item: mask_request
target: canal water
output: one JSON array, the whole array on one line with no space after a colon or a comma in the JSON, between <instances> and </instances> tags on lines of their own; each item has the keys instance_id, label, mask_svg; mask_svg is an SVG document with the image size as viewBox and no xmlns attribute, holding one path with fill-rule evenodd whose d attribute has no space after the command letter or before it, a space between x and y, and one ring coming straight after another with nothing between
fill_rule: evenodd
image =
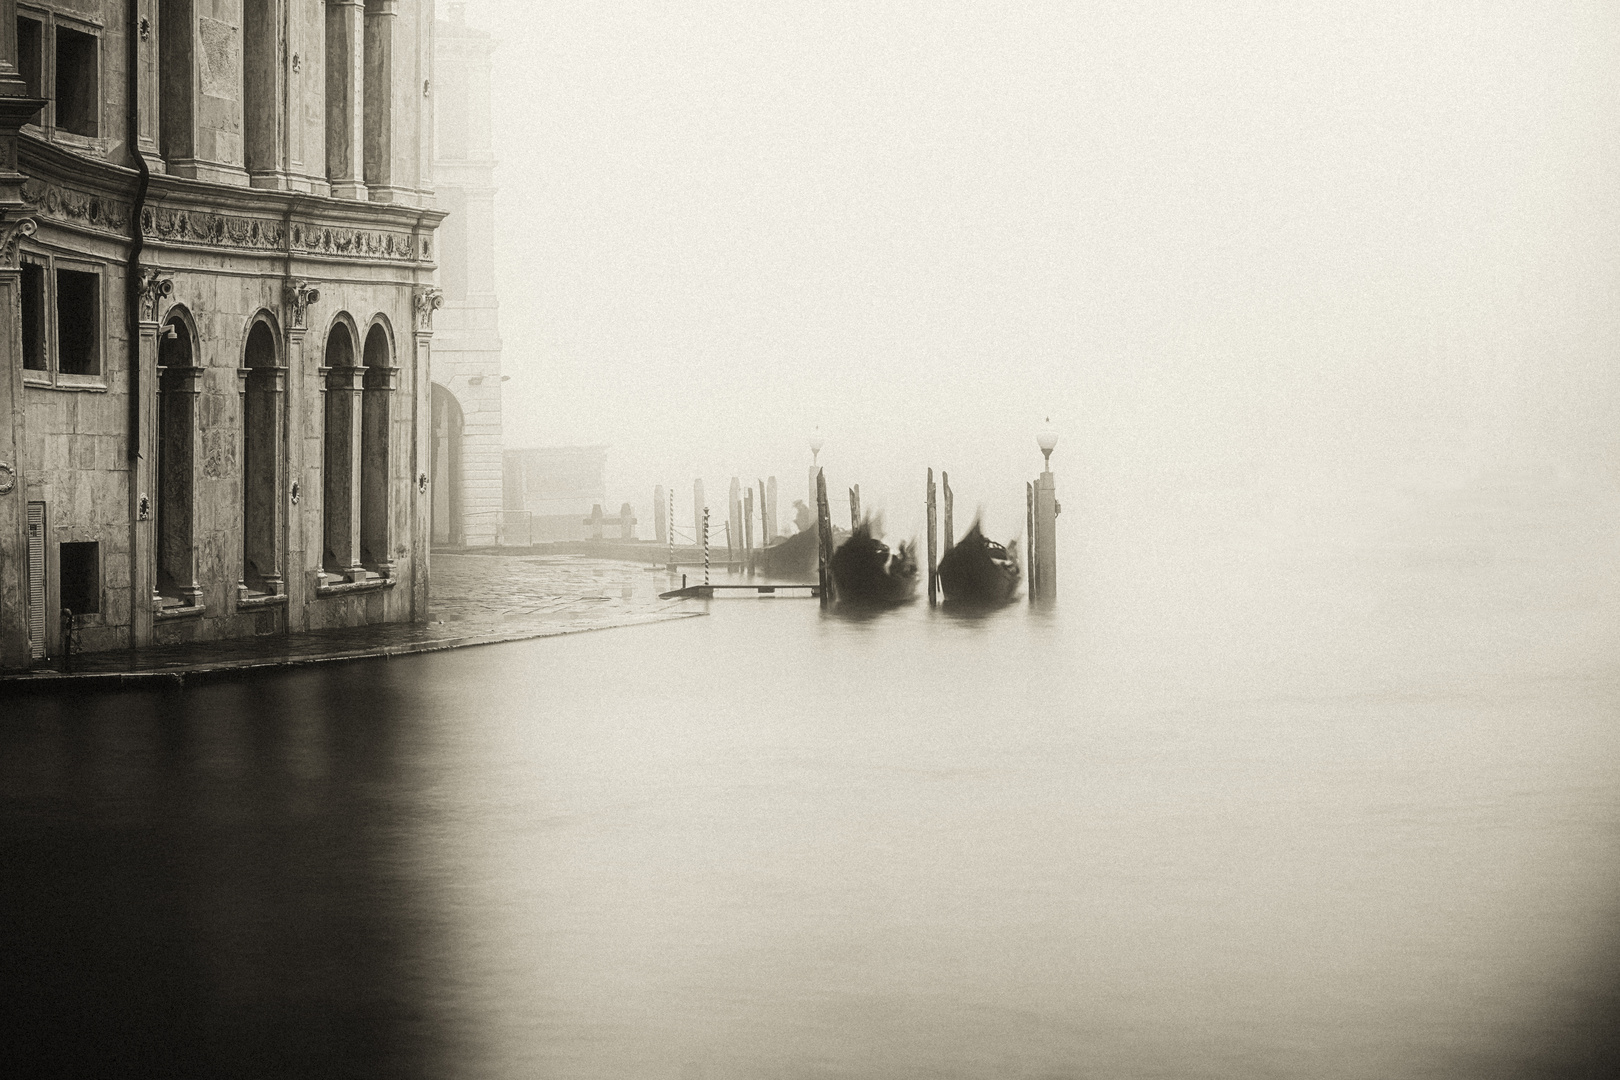
<instances>
[{"instance_id":1,"label":"canal water","mask_svg":"<svg viewBox=\"0 0 1620 1080\"><path fill-rule=\"evenodd\" d=\"M40 1076L720 1078L1449 1078L1610 1075L1620 980L1620 642L1615 563L1595 531L1579 544L1510 522L1485 536L1424 520L1352 544L1286 543L1238 518L1232 528L1122 533L1070 541L1060 606L970 614L917 606L866 619L823 613L802 599L712 601L707 618L153 692L5 700L0 728L0 889L8 1045ZM662 576L627 568L625 589L661 588Z\"/></svg>"}]
</instances>

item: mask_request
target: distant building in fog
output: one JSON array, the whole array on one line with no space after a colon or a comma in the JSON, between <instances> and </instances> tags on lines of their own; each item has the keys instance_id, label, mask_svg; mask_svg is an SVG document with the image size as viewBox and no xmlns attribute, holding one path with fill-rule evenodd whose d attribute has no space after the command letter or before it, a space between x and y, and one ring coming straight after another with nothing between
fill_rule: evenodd
<instances>
[{"instance_id":1,"label":"distant building in fog","mask_svg":"<svg viewBox=\"0 0 1620 1080\"><path fill-rule=\"evenodd\" d=\"M509 449L504 453L505 505L509 542L515 543L586 539L591 533L586 521L598 504L606 514L617 515L618 510L606 504L605 469L608 446L596 446Z\"/></svg>"},{"instance_id":2,"label":"distant building in fog","mask_svg":"<svg viewBox=\"0 0 1620 1080\"><path fill-rule=\"evenodd\" d=\"M429 347L436 304L431 79L433 5L427 0L381 4L199 0L0 0L0 667L19 667L61 652L66 608L85 651L409 620L427 614L426 436L417 420L428 408Z\"/></svg>"},{"instance_id":3,"label":"distant building in fog","mask_svg":"<svg viewBox=\"0 0 1620 1080\"><path fill-rule=\"evenodd\" d=\"M437 21L434 50L437 135L435 167L437 204L448 213L438 235L439 280L445 300L436 318L432 370L431 422L432 540L435 544L481 546L495 544L502 505L501 348L493 260L494 187L491 127L491 35L465 25L464 3L449 3L447 20Z\"/></svg>"}]
</instances>

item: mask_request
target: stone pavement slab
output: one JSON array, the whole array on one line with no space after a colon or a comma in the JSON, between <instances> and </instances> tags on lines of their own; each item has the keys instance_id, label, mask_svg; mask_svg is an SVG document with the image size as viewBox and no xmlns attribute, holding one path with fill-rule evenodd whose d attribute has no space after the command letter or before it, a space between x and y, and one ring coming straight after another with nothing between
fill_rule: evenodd
<instances>
[{"instance_id":1,"label":"stone pavement slab","mask_svg":"<svg viewBox=\"0 0 1620 1080\"><path fill-rule=\"evenodd\" d=\"M430 613L427 622L333 629L249 639L189 643L75 656L71 673L52 668L0 674L0 690L59 689L67 686L132 685L154 682L178 683L194 678L268 668L377 657L391 657L452 648L651 623L706 614L701 604L686 600L658 600L658 592L669 587L668 577L643 565L571 555L521 556L433 553Z\"/></svg>"}]
</instances>

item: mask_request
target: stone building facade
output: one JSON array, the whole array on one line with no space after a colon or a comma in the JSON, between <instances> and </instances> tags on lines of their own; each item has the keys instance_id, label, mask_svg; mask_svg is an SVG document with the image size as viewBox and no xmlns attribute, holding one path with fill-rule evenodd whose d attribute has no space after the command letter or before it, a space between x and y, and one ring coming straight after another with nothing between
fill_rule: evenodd
<instances>
[{"instance_id":1,"label":"stone building facade","mask_svg":"<svg viewBox=\"0 0 1620 1080\"><path fill-rule=\"evenodd\" d=\"M494 166L491 127L491 35L466 24L463 4L452 2L436 28L434 65L437 83L435 179L439 205L450 213L438 235L439 282L445 303L436 317L432 398L432 542L443 545L487 546L496 543L502 507L501 346L494 275Z\"/></svg>"},{"instance_id":2,"label":"stone building facade","mask_svg":"<svg viewBox=\"0 0 1620 1080\"><path fill-rule=\"evenodd\" d=\"M0 668L22 667L62 652L69 620L84 651L422 618L427 604L429 356L435 307L435 231L443 215L432 197L432 0L0 0Z\"/></svg>"}]
</instances>

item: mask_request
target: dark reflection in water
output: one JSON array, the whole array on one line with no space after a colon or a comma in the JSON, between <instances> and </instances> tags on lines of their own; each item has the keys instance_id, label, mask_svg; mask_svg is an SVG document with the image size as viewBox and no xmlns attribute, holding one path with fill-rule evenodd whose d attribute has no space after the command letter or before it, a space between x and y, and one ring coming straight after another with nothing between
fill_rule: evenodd
<instances>
[{"instance_id":1,"label":"dark reflection in water","mask_svg":"<svg viewBox=\"0 0 1620 1080\"><path fill-rule=\"evenodd\" d=\"M1563 561L1441 572L1400 563L1221 564L1195 546L1146 563L1094 559L1058 608L964 612L915 604L866 618L787 599L715 601L705 619L245 680L176 692L0 702L0 952L8 1029L30 1076L620 1078L684 1080L871 1078L1491 1080L1612 1075L1620 901L1620 590L1610 557L1562 578Z\"/></svg>"},{"instance_id":2,"label":"dark reflection in water","mask_svg":"<svg viewBox=\"0 0 1620 1080\"><path fill-rule=\"evenodd\" d=\"M402 1077L438 1075L451 1034L443 1018L425 1012L436 970L437 929L425 908L433 883L406 869L410 811L412 720L396 686L354 667L173 693L23 700L8 705L0 759L3 964L11 1024L6 1055L16 1076L319 1076Z\"/></svg>"}]
</instances>

